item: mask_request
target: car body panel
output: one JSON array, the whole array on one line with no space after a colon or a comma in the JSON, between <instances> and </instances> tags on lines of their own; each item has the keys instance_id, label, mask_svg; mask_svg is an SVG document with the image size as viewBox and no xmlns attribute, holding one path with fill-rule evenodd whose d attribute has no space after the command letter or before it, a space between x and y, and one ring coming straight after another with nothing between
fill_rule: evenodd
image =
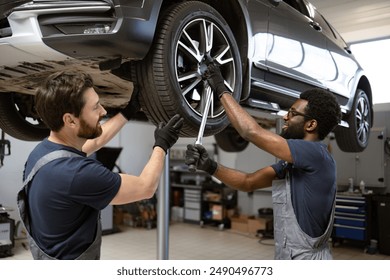
<instances>
[{"instance_id":1,"label":"car body panel","mask_svg":"<svg viewBox=\"0 0 390 280\"><path fill-rule=\"evenodd\" d=\"M143 59L147 53L152 42L155 28L162 1L136 1L112 0L110 1L35 1L34 5L25 5L21 8L17 8L9 17L10 25L15 34L4 43L0 40L0 44L8 44L7 53L11 53L0 63L11 67L24 62L37 63L45 61L48 57L54 61L64 61L75 58L82 59L107 56L111 58L118 56L124 59L139 60ZM354 94L354 89L351 83L353 77L345 75L345 73L355 73L359 68L358 64L338 51L339 49L333 46L332 41L326 41L324 36L310 25L313 20L294 9L283 1L275 5L271 5L269 0L252 0L250 1L238 1L248 12L250 27L247 34L252 36L248 44L253 46L246 55L251 61L255 67L265 69L271 73L284 76L309 85L327 88L337 94L348 97ZM68 21L71 14L74 20L85 15L86 9L91 14L101 14L110 11L106 18L112 18L112 25L109 34L86 34L80 39L81 34L71 34L65 35L58 31L54 32L45 26L53 23L52 16L57 24ZM274 83L271 74L263 77L253 77L267 82ZM299 91L291 89L291 96L296 98ZM336 64L345 65L346 71L337 68ZM48 14L51 16L41 19L41 17ZM315 18L320 16L314 11ZM247 96L247 92L242 95ZM15 61L16 56L19 60Z\"/></svg>"},{"instance_id":2,"label":"car body panel","mask_svg":"<svg viewBox=\"0 0 390 280\"><path fill-rule=\"evenodd\" d=\"M37 84L48 75L56 71L68 69L78 69L89 72L94 80L103 105L110 111L118 110L126 104L130 97L134 87L131 73L134 69L131 62L139 62L144 63L156 43L161 18L166 17L165 11L189 1L157 0L112 0L70 1L48 0L20 1L0 0L0 94L5 93L34 95ZM314 87L328 89L336 95L341 106L344 121L353 112L356 90L361 88L367 96L368 105L372 111L372 96L370 84L363 70L350 51L348 46L337 32L307 0L226 0L224 1L197 1L211 7L205 13L218 13L223 17L234 36L240 57L243 76L240 91L241 104L248 109L268 114L288 109L303 90ZM172 83L177 79L177 75L171 75ZM24 116L34 115L30 110ZM370 113L371 125L374 119Z\"/></svg>"}]
</instances>

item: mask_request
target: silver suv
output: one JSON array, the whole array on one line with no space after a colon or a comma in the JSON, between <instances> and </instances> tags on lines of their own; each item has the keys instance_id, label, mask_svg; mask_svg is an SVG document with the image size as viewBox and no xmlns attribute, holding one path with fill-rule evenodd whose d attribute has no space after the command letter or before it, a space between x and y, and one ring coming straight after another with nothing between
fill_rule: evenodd
<instances>
[{"instance_id":1,"label":"silver suv","mask_svg":"<svg viewBox=\"0 0 390 280\"><path fill-rule=\"evenodd\" d=\"M348 152L362 151L367 145L371 126L373 122L372 95L369 81L347 45L337 32L307 0L214 0L192 1L154 0L100 0L94 1L0 0L0 128L13 137L25 140L39 140L48 135L48 130L34 110L34 91L40 81L54 71L71 68L87 70L93 77L102 103L109 112L114 113L126 104L135 88L139 90L142 113L137 117L156 123L167 120L177 112L186 117L182 133L183 137L193 137L197 134L204 107L205 83L204 72L210 60L219 63L226 83L243 106L264 125L274 125L275 114L289 108L303 90L314 87L326 88L337 96L343 113L343 121L335 130L336 141L341 149ZM231 127L222 106L217 100L213 100L204 135L215 135L218 145L227 151L240 151L248 145Z\"/></svg>"}]
</instances>

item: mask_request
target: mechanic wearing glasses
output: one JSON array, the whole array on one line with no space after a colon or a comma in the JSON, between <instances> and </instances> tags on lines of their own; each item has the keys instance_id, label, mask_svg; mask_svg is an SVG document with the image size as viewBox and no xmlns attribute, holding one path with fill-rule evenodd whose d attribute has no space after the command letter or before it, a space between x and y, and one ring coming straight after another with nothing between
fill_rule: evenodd
<instances>
[{"instance_id":1,"label":"mechanic wearing glasses","mask_svg":"<svg viewBox=\"0 0 390 280\"><path fill-rule=\"evenodd\" d=\"M21 218L28 232L30 248L34 259L50 260L55 259L100 259L101 237L100 211L109 204L116 205L125 204L152 197L156 190L163 169L166 152L178 139L183 120L179 115L175 115L166 125L162 123L154 130L155 143L149 160L139 176L115 173L105 167L97 160L87 157L107 143L134 115L140 108L137 98L137 92L133 92L130 102L122 111L101 125L101 120L107 113L100 103L98 95L95 91L91 76L83 72L75 71L52 73L37 91L35 98L37 112L51 131L49 136L36 146L27 159L24 172L24 187L18 194L18 204Z\"/></svg>"},{"instance_id":2,"label":"mechanic wearing glasses","mask_svg":"<svg viewBox=\"0 0 390 280\"><path fill-rule=\"evenodd\" d=\"M263 128L238 104L224 85L224 80L218 67L210 63L208 71L208 81L214 93L214 98L219 98L231 123L241 136L261 149L282 160L277 163L248 174L240 171L228 168L210 159L205 148L200 145L188 145L186 153L186 164L195 164L199 170L203 170L214 176L230 187L241 191L250 192L255 190L272 186L272 194L274 214L275 259L333 259L328 242L332 229L334 213L336 189L336 164L325 144L321 142L337 125L340 121L341 115L339 104L331 93L321 89L314 89L303 92L284 117L284 125L280 136Z\"/></svg>"}]
</instances>

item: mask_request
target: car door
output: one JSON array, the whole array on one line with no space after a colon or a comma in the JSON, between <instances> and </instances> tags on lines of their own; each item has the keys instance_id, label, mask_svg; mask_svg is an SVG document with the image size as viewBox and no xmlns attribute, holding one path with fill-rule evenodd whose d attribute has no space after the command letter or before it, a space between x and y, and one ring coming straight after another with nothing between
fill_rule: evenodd
<instances>
[{"instance_id":1,"label":"car door","mask_svg":"<svg viewBox=\"0 0 390 280\"><path fill-rule=\"evenodd\" d=\"M336 70L335 75L329 75L325 81L324 79L324 85L332 91L347 98L354 93L355 84L351 83L354 79L355 74L358 72L360 67L350 51L349 47L338 33L314 7L313 5L305 1L310 17L314 19L321 27L322 33L326 38L327 49L333 60Z\"/></svg>"},{"instance_id":2,"label":"car door","mask_svg":"<svg viewBox=\"0 0 390 280\"><path fill-rule=\"evenodd\" d=\"M247 14L248 24L250 31L251 36L249 39L249 58L251 62L253 62L254 66L260 69L265 70L267 69L266 64L266 53L268 25L268 20L269 10L271 6L271 1L267 0L252 0L245 3L246 6L244 10ZM256 77L259 79L263 79L263 77ZM241 1L242 4L246 1Z\"/></svg>"},{"instance_id":3,"label":"car door","mask_svg":"<svg viewBox=\"0 0 390 280\"><path fill-rule=\"evenodd\" d=\"M309 16L308 11L304 2L300 0L285 0L270 10L269 19L268 39L266 59L266 64L270 71L266 75L266 81L279 84L284 87L289 87L293 89L300 89L299 85L303 84L320 87L326 87L324 81L334 78L337 74L334 62L326 47L326 38L322 33L322 27ZM290 79L280 79L281 76Z\"/></svg>"}]
</instances>

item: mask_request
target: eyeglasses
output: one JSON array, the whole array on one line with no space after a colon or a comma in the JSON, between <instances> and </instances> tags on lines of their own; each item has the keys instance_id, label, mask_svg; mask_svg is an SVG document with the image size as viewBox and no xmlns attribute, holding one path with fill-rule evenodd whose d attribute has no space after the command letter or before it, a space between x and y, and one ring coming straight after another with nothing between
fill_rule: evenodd
<instances>
[{"instance_id":1,"label":"eyeglasses","mask_svg":"<svg viewBox=\"0 0 390 280\"><path fill-rule=\"evenodd\" d=\"M287 113L288 118L290 119L296 116L302 116L308 119L313 119L312 117L306 114L302 113L299 112L291 109L289 109Z\"/></svg>"}]
</instances>

